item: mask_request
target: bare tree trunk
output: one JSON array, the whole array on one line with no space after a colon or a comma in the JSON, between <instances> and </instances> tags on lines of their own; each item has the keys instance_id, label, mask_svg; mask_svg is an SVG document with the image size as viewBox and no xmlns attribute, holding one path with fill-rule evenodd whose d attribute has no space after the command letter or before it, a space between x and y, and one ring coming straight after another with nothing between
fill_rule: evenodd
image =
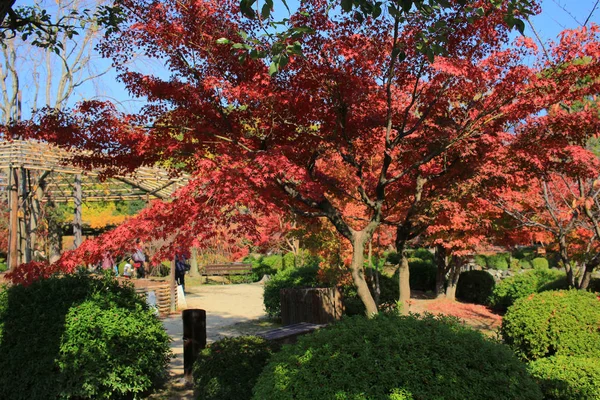
<instances>
[{"instance_id":1,"label":"bare tree trunk","mask_svg":"<svg viewBox=\"0 0 600 400\"><path fill-rule=\"evenodd\" d=\"M446 290L446 299L453 301L457 300L456 299L456 290L462 268L462 261L454 258L451 262L450 276L448 280L448 284Z\"/></svg>"},{"instance_id":2,"label":"bare tree trunk","mask_svg":"<svg viewBox=\"0 0 600 400\"><path fill-rule=\"evenodd\" d=\"M375 316L378 312L377 306L370 291L364 275L364 253L367 236L364 231L359 231L354 234L352 239L353 253L351 265L352 277L357 289L358 295L365 306L366 310L366 315L369 317Z\"/></svg>"},{"instance_id":3,"label":"bare tree trunk","mask_svg":"<svg viewBox=\"0 0 600 400\"><path fill-rule=\"evenodd\" d=\"M437 269L436 275L435 292L436 298L441 298L446 296L445 289L445 283L446 275L448 271L448 262L445 249L442 245L437 245L435 251L435 258Z\"/></svg>"},{"instance_id":4,"label":"bare tree trunk","mask_svg":"<svg viewBox=\"0 0 600 400\"><path fill-rule=\"evenodd\" d=\"M401 306L400 311L403 315L407 315L409 311L411 293L410 286L410 275L408 259L404 251L403 250L400 256L399 273L399 303Z\"/></svg>"},{"instance_id":5,"label":"bare tree trunk","mask_svg":"<svg viewBox=\"0 0 600 400\"><path fill-rule=\"evenodd\" d=\"M578 288L582 290L587 290L588 287L591 280L592 274L595 268L597 267L598 263L596 258L593 260L597 262L592 262L586 263L584 271Z\"/></svg>"},{"instance_id":6,"label":"bare tree trunk","mask_svg":"<svg viewBox=\"0 0 600 400\"><path fill-rule=\"evenodd\" d=\"M195 246L191 248L190 269L190 277L195 277L199 275L198 258L198 250Z\"/></svg>"}]
</instances>

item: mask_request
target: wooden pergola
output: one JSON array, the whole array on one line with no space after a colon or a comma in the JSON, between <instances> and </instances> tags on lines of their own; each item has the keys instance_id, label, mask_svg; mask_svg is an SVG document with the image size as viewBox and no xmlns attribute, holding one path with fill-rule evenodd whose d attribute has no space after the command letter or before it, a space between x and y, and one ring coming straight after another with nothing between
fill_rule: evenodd
<instances>
[{"instance_id":1,"label":"wooden pergola","mask_svg":"<svg viewBox=\"0 0 600 400\"><path fill-rule=\"evenodd\" d=\"M75 208L73 225L74 245L79 246L83 240L82 215L82 203L89 202L124 200L137 200L168 199L174 191L187 184L187 176L172 177L165 169L144 167L137 169L134 174L114 176L100 181L98 172L84 171L70 162L74 154L60 148L37 141L13 140L0 142L0 183L7 188L8 204L10 212L9 225L8 265L10 269L20 263L32 261L33 246L36 242L36 234L43 203L73 202Z\"/></svg>"}]
</instances>

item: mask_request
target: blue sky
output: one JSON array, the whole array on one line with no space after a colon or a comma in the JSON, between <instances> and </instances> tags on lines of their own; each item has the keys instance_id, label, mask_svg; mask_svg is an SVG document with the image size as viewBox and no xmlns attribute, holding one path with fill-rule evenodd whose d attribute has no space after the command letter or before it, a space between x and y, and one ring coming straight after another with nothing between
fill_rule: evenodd
<instances>
[{"instance_id":1,"label":"blue sky","mask_svg":"<svg viewBox=\"0 0 600 400\"><path fill-rule=\"evenodd\" d=\"M542 0L542 13L535 16L530 20L540 36L546 41L556 38L560 31L564 29L575 28L581 25L589 16L598 0ZM84 99L93 98L110 100L118 103L120 108L126 112L134 112L143 104L142 100L131 98L117 78L113 70L92 83L82 85L72 99L71 103ZM143 70L163 71L160 75L168 75L161 65L154 61L149 64L141 60L140 65ZM102 70L110 65L109 61L95 57L94 62L97 69ZM600 3L590 19L588 23L594 22L600 24ZM278 15L286 10L280 3L275 1ZM30 0L18 1L16 6L30 4ZM531 28L527 24L525 35L531 36ZM294 2L288 0L288 4ZM27 114L26 109L23 114ZM24 63L28 62L24 59Z\"/></svg>"}]
</instances>

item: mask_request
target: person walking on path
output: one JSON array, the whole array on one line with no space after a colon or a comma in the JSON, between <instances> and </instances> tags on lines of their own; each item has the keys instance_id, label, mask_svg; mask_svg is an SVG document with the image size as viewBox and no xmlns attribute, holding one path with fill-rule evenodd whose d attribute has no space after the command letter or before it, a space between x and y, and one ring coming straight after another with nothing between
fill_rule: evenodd
<instances>
[{"instance_id":1,"label":"person walking on path","mask_svg":"<svg viewBox=\"0 0 600 400\"><path fill-rule=\"evenodd\" d=\"M143 243L140 239L136 239L136 248L131 257L134 263L134 267L137 272L137 279L141 279L145 278L145 269L146 257L143 250Z\"/></svg>"},{"instance_id":2,"label":"person walking on path","mask_svg":"<svg viewBox=\"0 0 600 400\"><path fill-rule=\"evenodd\" d=\"M182 289L185 293L185 275L187 268L185 257L182 255L176 255L175 258L175 279L177 283L177 285L182 285Z\"/></svg>"}]
</instances>

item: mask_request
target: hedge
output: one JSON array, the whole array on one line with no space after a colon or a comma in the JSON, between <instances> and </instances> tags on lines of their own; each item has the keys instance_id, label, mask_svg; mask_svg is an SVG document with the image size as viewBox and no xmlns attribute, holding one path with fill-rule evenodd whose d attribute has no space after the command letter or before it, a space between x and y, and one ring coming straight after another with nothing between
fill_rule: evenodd
<instances>
[{"instance_id":1,"label":"hedge","mask_svg":"<svg viewBox=\"0 0 600 400\"><path fill-rule=\"evenodd\" d=\"M541 399L542 395L538 386L522 364L506 346L484 338L481 334L463 325L453 318L428 315L422 317L383 314L370 319L363 317L348 317L330 327L321 329L310 335L301 337L296 345L286 346L271 358L255 385L253 400L316 399L403 399L424 400L434 399L457 400L472 399L509 400Z\"/></svg>"},{"instance_id":2,"label":"hedge","mask_svg":"<svg viewBox=\"0 0 600 400\"><path fill-rule=\"evenodd\" d=\"M504 340L515 352L520 357L526 360L533 360L554 355L561 356L574 356L572 355L600 357L600 301L594 293L577 290L564 290L562 291L550 291L531 295L516 301L503 318L501 333Z\"/></svg>"},{"instance_id":3,"label":"hedge","mask_svg":"<svg viewBox=\"0 0 600 400\"><path fill-rule=\"evenodd\" d=\"M495 284L494 278L487 271L480 271L475 270L471 271L466 271L461 274L457 286L456 293L456 297L460 300L471 303L480 304L486 304L490 295L492 294Z\"/></svg>"},{"instance_id":4,"label":"hedge","mask_svg":"<svg viewBox=\"0 0 600 400\"><path fill-rule=\"evenodd\" d=\"M530 373L537 379L546 400L595 400L600 399L600 359L568 356L556 356L540 359L529 364Z\"/></svg>"}]
</instances>

